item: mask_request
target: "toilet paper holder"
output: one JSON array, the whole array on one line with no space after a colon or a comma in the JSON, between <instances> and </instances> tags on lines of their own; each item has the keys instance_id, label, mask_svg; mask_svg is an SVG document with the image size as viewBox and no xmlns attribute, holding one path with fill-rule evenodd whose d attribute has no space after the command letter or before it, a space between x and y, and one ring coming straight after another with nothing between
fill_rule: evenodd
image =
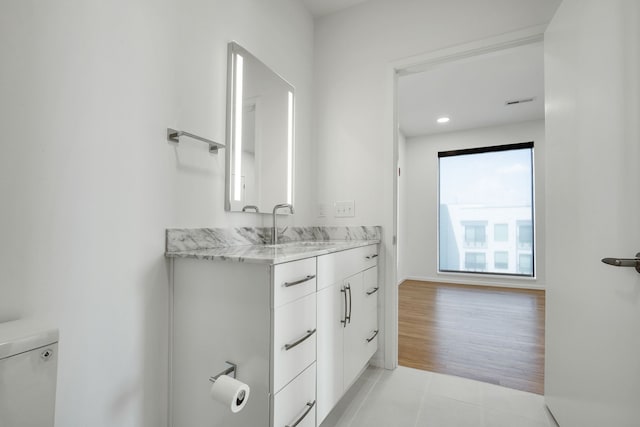
<instances>
[{"instance_id":1,"label":"toilet paper holder","mask_svg":"<svg viewBox=\"0 0 640 427\"><path fill-rule=\"evenodd\" d=\"M229 367L218 374L214 376L209 378L209 381L213 383L219 378L224 375L229 375L233 377L235 380L237 373L237 364L227 361L224 362L229 365L231 366Z\"/></svg>"}]
</instances>

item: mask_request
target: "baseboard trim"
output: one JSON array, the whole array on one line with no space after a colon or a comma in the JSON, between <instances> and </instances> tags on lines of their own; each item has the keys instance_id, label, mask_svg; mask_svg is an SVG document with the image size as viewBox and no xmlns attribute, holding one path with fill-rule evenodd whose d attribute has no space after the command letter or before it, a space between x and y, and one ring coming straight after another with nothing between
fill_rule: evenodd
<instances>
[{"instance_id":1,"label":"baseboard trim","mask_svg":"<svg viewBox=\"0 0 640 427\"><path fill-rule=\"evenodd\" d=\"M521 289L538 290L545 290L544 284L537 283L519 282L517 278L512 281L500 281L484 280L470 279L466 277L439 277L417 276L407 276L397 284L399 285L406 280L424 281L444 283L457 284L480 286L486 286Z\"/></svg>"}]
</instances>

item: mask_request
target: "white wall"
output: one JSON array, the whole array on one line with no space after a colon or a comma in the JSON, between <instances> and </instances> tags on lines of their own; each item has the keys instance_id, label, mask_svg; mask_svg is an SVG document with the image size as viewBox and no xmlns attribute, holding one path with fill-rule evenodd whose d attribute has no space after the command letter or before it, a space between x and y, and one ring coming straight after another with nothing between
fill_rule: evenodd
<instances>
[{"instance_id":1,"label":"white wall","mask_svg":"<svg viewBox=\"0 0 640 427\"><path fill-rule=\"evenodd\" d=\"M311 220L313 181L315 166L311 159L311 94L313 71L313 20L299 0L262 1L258 0L197 0L177 1L179 16L173 20L180 42L176 59L178 88L176 96L180 106L180 113L176 126L209 136L214 140L225 141L225 127L227 42L233 39L294 86L296 95L295 196L296 214L285 219L282 224L308 225ZM224 188L224 157L222 153L213 161L201 153L207 149L200 147L196 153L182 151L177 167L184 173L178 174L177 195L183 222L179 225L206 226L213 224L242 226L255 224L258 218L264 218L266 224L270 224L269 217L224 212L224 197L217 196Z\"/></svg>"},{"instance_id":2,"label":"white wall","mask_svg":"<svg viewBox=\"0 0 640 427\"><path fill-rule=\"evenodd\" d=\"M259 215L224 213L224 151L210 156L205 145L186 141L176 148L166 142L166 127L177 127L221 141L225 140L226 69L227 42L234 39L284 76L297 88L297 214L289 220L302 225L310 222L311 178L310 125L313 23L310 15L297 0L147 0L102 2L78 0L55 1L7 0L0 7L0 56L4 59L0 79L0 128L3 134L0 161L0 234L3 238L0 253L0 321L19 316L40 316L60 328L60 355L56 426L166 426L168 262L163 257L165 227L262 225Z\"/></svg>"},{"instance_id":3,"label":"white wall","mask_svg":"<svg viewBox=\"0 0 640 427\"><path fill-rule=\"evenodd\" d=\"M398 272L399 279L410 279L475 284L509 285L531 287L540 287L544 286L545 268L545 195L544 191L545 175L544 163L545 147L545 134L544 119L513 124L438 134L407 139L405 175L406 195L403 202L406 222L402 248L405 258L403 265L404 269ZM514 278L502 278L494 276L469 274L438 273L437 256L438 175L438 152L523 142L534 141L535 207L536 279Z\"/></svg>"},{"instance_id":4,"label":"white wall","mask_svg":"<svg viewBox=\"0 0 640 427\"><path fill-rule=\"evenodd\" d=\"M382 276L387 286L394 282L392 253L394 148L393 109L393 93L390 71L393 62L412 56L533 26L547 24L560 0L487 0L482 2L463 0L373 0L316 21L315 42L314 139L318 166L317 181L317 201L328 205L338 200L355 200L356 217L343 219L330 217L317 219L317 223L336 224L375 224L384 226L382 262L386 265ZM386 365L391 366L389 360L394 349L385 348ZM385 329L392 329L393 319L385 318ZM388 305L396 303L385 297Z\"/></svg>"}]
</instances>

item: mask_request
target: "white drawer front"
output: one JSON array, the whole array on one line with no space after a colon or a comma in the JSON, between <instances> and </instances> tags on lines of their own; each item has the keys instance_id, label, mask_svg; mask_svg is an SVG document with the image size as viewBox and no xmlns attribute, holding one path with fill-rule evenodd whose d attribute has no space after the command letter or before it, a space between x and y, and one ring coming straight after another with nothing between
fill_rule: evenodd
<instances>
[{"instance_id":1,"label":"white drawer front","mask_svg":"<svg viewBox=\"0 0 640 427\"><path fill-rule=\"evenodd\" d=\"M335 283L347 277L369 268L377 265L377 244L333 253L318 257L318 289L322 289Z\"/></svg>"},{"instance_id":2,"label":"white drawer front","mask_svg":"<svg viewBox=\"0 0 640 427\"><path fill-rule=\"evenodd\" d=\"M314 363L313 365L309 367L282 390L273 397L273 427L279 427L292 426L298 421L297 427L316 427L316 367Z\"/></svg>"},{"instance_id":3,"label":"white drawer front","mask_svg":"<svg viewBox=\"0 0 640 427\"><path fill-rule=\"evenodd\" d=\"M292 303L274 309L273 350L273 392L277 392L302 371L315 361L316 357L316 294L314 293Z\"/></svg>"},{"instance_id":4,"label":"white drawer front","mask_svg":"<svg viewBox=\"0 0 640 427\"><path fill-rule=\"evenodd\" d=\"M364 345L366 349L363 350L365 355L364 359L369 360L377 350L378 346L379 327L378 323L377 314L377 308L372 310L365 312L365 316L364 329L363 329L365 340Z\"/></svg>"},{"instance_id":5,"label":"white drawer front","mask_svg":"<svg viewBox=\"0 0 640 427\"><path fill-rule=\"evenodd\" d=\"M273 272L274 289L273 298L273 307L278 307L312 293L316 292L316 257L275 265Z\"/></svg>"}]
</instances>

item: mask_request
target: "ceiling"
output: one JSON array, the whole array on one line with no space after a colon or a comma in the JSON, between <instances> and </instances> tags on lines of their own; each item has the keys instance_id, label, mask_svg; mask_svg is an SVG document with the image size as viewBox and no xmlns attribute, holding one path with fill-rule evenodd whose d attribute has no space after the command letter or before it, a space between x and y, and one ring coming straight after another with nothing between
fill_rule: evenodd
<instances>
[{"instance_id":1,"label":"ceiling","mask_svg":"<svg viewBox=\"0 0 640 427\"><path fill-rule=\"evenodd\" d=\"M345 9L359 4L369 0L301 0L315 17L319 17L333 13L343 9Z\"/></svg>"},{"instance_id":2,"label":"ceiling","mask_svg":"<svg viewBox=\"0 0 640 427\"><path fill-rule=\"evenodd\" d=\"M543 47L542 42L437 65L428 70L400 77L398 85L398 109L400 130L408 137L491 126L544 118L544 88ZM535 101L507 106L506 101L523 99L534 98ZM450 122L446 124L437 124L436 119L444 116L450 117Z\"/></svg>"},{"instance_id":3,"label":"ceiling","mask_svg":"<svg viewBox=\"0 0 640 427\"><path fill-rule=\"evenodd\" d=\"M398 109L400 130L408 137L500 125L544 118L544 90L543 43L537 43L437 65L425 71L403 75L398 82ZM301 0L316 18L337 12L363 3L370 0ZM534 98L534 101L507 106L504 102ZM436 119L445 116L451 119L447 124L437 124Z\"/></svg>"}]
</instances>

